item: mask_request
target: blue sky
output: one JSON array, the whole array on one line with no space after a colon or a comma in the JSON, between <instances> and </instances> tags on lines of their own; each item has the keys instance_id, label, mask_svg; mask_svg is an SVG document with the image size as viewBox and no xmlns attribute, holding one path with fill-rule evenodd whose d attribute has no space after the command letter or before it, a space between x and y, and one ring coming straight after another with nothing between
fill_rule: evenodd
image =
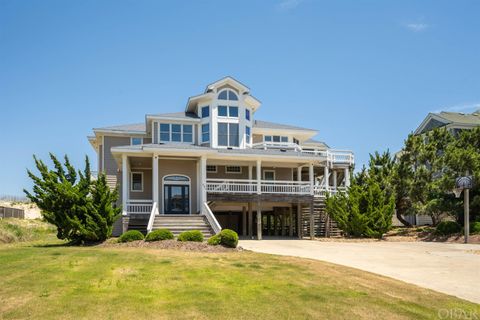
<instances>
[{"instance_id":1,"label":"blue sky","mask_svg":"<svg viewBox=\"0 0 480 320\"><path fill-rule=\"evenodd\" d=\"M33 167L32 153L46 159L49 151L59 155L67 153L76 165L81 165L85 154L94 159L94 153L86 138L94 127L143 121L146 113L183 111L188 96L202 93L206 84L230 74L247 85L263 104L255 118L319 129L319 138L335 148L352 149L356 154L358 167L368 161L368 154L376 150L398 150L407 134L416 128L428 112L440 110L471 111L480 107L480 1L357 1L274 0L252 1L102 1L0 0L0 194L22 195L22 188L31 186L25 170Z\"/></svg>"}]
</instances>

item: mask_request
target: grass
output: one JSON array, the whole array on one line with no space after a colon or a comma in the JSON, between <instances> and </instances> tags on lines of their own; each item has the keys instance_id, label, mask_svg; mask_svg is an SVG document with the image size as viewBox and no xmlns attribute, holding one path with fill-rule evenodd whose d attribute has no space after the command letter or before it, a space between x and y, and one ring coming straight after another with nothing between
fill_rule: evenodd
<instances>
[{"instance_id":1,"label":"grass","mask_svg":"<svg viewBox=\"0 0 480 320\"><path fill-rule=\"evenodd\" d=\"M480 315L479 306L456 298L394 280L353 269L317 261L244 252L218 253L202 253L132 248L109 248L64 246L59 242L48 241L0 246L0 302L0 319L186 319L319 319L436 319L439 311L447 309L464 310L466 315L475 312Z\"/></svg>"},{"instance_id":2,"label":"grass","mask_svg":"<svg viewBox=\"0 0 480 320\"><path fill-rule=\"evenodd\" d=\"M53 239L57 230L51 225L46 223L39 220L29 220L10 218L6 219L0 219L0 243L12 243L28 241L34 241L48 238Z\"/></svg>"}]
</instances>

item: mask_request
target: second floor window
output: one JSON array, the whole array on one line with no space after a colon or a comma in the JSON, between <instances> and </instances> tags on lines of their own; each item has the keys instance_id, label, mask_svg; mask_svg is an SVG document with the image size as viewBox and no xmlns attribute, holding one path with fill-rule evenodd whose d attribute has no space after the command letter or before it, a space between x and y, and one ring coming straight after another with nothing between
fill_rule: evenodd
<instances>
[{"instance_id":1,"label":"second floor window","mask_svg":"<svg viewBox=\"0 0 480 320\"><path fill-rule=\"evenodd\" d=\"M211 141L210 140L210 125L208 124L202 124L202 141L203 143Z\"/></svg>"},{"instance_id":2,"label":"second floor window","mask_svg":"<svg viewBox=\"0 0 480 320\"><path fill-rule=\"evenodd\" d=\"M160 142L178 142L193 143L193 126L189 124L172 124L160 123Z\"/></svg>"},{"instance_id":3,"label":"second floor window","mask_svg":"<svg viewBox=\"0 0 480 320\"><path fill-rule=\"evenodd\" d=\"M210 114L209 110L210 112L209 106L205 106L201 108L201 116L202 118L206 118L209 117L209 112Z\"/></svg>"},{"instance_id":4,"label":"second floor window","mask_svg":"<svg viewBox=\"0 0 480 320\"><path fill-rule=\"evenodd\" d=\"M238 118L238 107L234 106L225 106L221 105L219 106L218 107L218 116L221 117L225 117Z\"/></svg>"},{"instance_id":5,"label":"second floor window","mask_svg":"<svg viewBox=\"0 0 480 320\"><path fill-rule=\"evenodd\" d=\"M231 90L224 90L219 93L218 98L220 100L225 100L236 101L238 100L238 96Z\"/></svg>"},{"instance_id":6,"label":"second floor window","mask_svg":"<svg viewBox=\"0 0 480 320\"><path fill-rule=\"evenodd\" d=\"M248 126L247 125L245 129L246 139L246 143L249 144L250 144L251 138L251 128Z\"/></svg>"},{"instance_id":7,"label":"second floor window","mask_svg":"<svg viewBox=\"0 0 480 320\"><path fill-rule=\"evenodd\" d=\"M288 137L286 136L264 136L264 141L267 142L288 142Z\"/></svg>"},{"instance_id":8,"label":"second floor window","mask_svg":"<svg viewBox=\"0 0 480 320\"><path fill-rule=\"evenodd\" d=\"M218 145L221 146L234 147L238 147L239 145L239 124L237 123L223 123L219 122L218 125Z\"/></svg>"},{"instance_id":9,"label":"second floor window","mask_svg":"<svg viewBox=\"0 0 480 320\"><path fill-rule=\"evenodd\" d=\"M245 111L245 116L246 120L250 120L250 111L251 110L247 109Z\"/></svg>"},{"instance_id":10,"label":"second floor window","mask_svg":"<svg viewBox=\"0 0 480 320\"><path fill-rule=\"evenodd\" d=\"M143 138L136 137L132 137L131 140L131 145L139 145L143 144Z\"/></svg>"}]
</instances>

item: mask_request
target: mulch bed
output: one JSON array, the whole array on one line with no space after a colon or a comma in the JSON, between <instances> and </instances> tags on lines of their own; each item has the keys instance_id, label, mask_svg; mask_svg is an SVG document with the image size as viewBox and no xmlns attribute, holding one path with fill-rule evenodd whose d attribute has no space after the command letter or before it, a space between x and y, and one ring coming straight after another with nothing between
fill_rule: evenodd
<instances>
[{"instance_id":1,"label":"mulch bed","mask_svg":"<svg viewBox=\"0 0 480 320\"><path fill-rule=\"evenodd\" d=\"M205 242L184 242L173 240L168 240L148 242L142 240L123 243L119 243L115 237L98 245L100 247L135 248L165 249L168 250L191 251L202 252L226 252L241 251L242 249L241 247L233 248L227 248L219 245L215 246L209 245Z\"/></svg>"}]
</instances>

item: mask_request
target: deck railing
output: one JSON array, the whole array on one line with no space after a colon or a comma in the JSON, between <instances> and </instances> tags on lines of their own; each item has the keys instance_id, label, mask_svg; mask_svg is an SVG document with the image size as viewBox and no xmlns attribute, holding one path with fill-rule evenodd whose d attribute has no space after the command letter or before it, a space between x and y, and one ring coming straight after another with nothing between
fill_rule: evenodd
<instances>
[{"instance_id":1,"label":"deck railing","mask_svg":"<svg viewBox=\"0 0 480 320\"><path fill-rule=\"evenodd\" d=\"M207 192L214 193L257 193L257 185L256 180L234 179L207 179L205 187Z\"/></svg>"},{"instance_id":2,"label":"deck railing","mask_svg":"<svg viewBox=\"0 0 480 320\"><path fill-rule=\"evenodd\" d=\"M147 234L151 232L153 228L154 220L155 222L155 217L157 213L157 202L154 202L150 213L149 220L147 226Z\"/></svg>"},{"instance_id":3,"label":"deck railing","mask_svg":"<svg viewBox=\"0 0 480 320\"><path fill-rule=\"evenodd\" d=\"M277 149L294 150L294 151L324 158L333 163L349 164L350 165L354 163L354 157L353 152L348 150L322 149L315 147L301 146L295 143L281 142L262 142L260 143L256 143L252 145L252 148L257 149Z\"/></svg>"},{"instance_id":4,"label":"deck railing","mask_svg":"<svg viewBox=\"0 0 480 320\"><path fill-rule=\"evenodd\" d=\"M152 212L153 202L152 200L130 200L128 201L127 202L127 206L126 210L127 214L149 214Z\"/></svg>"},{"instance_id":5,"label":"deck railing","mask_svg":"<svg viewBox=\"0 0 480 320\"><path fill-rule=\"evenodd\" d=\"M265 193L276 194L278 193L283 194L310 194L310 182L288 181L278 181L280 180L271 181L261 180L261 193Z\"/></svg>"},{"instance_id":6,"label":"deck railing","mask_svg":"<svg viewBox=\"0 0 480 320\"><path fill-rule=\"evenodd\" d=\"M219 223L215 217L215 216L206 202L202 204L204 207L202 212L211 226L215 234L218 234L222 229Z\"/></svg>"}]
</instances>

